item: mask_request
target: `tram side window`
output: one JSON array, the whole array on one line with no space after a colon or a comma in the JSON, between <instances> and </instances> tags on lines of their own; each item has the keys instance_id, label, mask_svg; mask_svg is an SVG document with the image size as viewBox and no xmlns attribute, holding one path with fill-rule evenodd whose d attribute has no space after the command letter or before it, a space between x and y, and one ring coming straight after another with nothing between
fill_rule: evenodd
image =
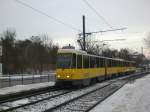
<instances>
[{"instance_id":1,"label":"tram side window","mask_svg":"<svg viewBox=\"0 0 150 112\"><path fill-rule=\"evenodd\" d=\"M110 67L110 60L108 58L107 62L107 66Z\"/></svg>"},{"instance_id":2,"label":"tram side window","mask_svg":"<svg viewBox=\"0 0 150 112\"><path fill-rule=\"evenodd\" d=\"M127 67L127 62L125 62L125 67Z\"/></svg>"},{"instance_id":3,"label":"tram side window","mask_svg":"<svg viewBox=\"0 0 150 112\"><path fill-rule=\"evenodd\" d=\"M121 61L121 67L123 67L123 61Z\"/></svg>"},{"instance_id":4,"label":"tram side window","mask_svg":"<svg viewBox=\"0 0 150 112\"><path fill-rule=\"evenodd\" d=\"M118 61L117 60L115 61L116 67L118 67Z\"/></svg>"},{"instance_id":5,"label":"tram side window","mask_svg":"<svg viewBox=\"0 0 150 112\"><path fill-rule=\"evenodd\" d=\"M123 67L125 67L125 62L123 62Z\"/></svg>"},{"instance_id":6,"label":"tram side window","mask_svg":"<svg viewBox=\"0 0 150 112\"><path fill-rule=\"evenodd\" d=\"M121 67L121 61L118 61L118 67Z\"/></svg>"},{"instance_id":7,"label":"tram side window","mask_svg":"<svg viewBox=\"0 0 150 112\"><path fill-rule=\"evenodd\" d=\"M125 62L125 67L127 67L127 62Z\"/></svg>"},{"instance_id":8,"label":"tram side window","mask_svg":"<svg viewBox=\"0 0 150 112\"><path fill-rule=\"evenodd\" d=\"M111 66L114 67L115 65L114 64L114 60L111 60Z\"/></svg>"},{"instance_id":9,"label":"tram side window","mask_svg":"<svg viewBox=\"0 0 150 112\"><path fill-rule=\"evenodd\" d=\"M130 67L130 62L128 62L128 67Z\"/></svg>"},{"instance_id":10,"label":"tram side window","mask_svg":"<svg viewBox=\"0 0 150 112\"><path fill-rule=\"evenodd\" d=\"M121 60L121 67L123 67L123 62Z\"/></svg>"},{"instance_id":11,"label":"tram side window","mask_svg":"<svg viewBox=\"0 0 150 112\"><path fill-rule=\"evenodd\" d=\"M100 63L100 67L104 67L104 59L102 58L100 58L99 63Z\"/></svg>"},{"instance_id":12,"label":"tram side window","mask_svg":"<svg viewBox=\"0 0 150 112\"><path fill-rule=\"evenodd\" d=\"M114 60L111 60L111 67L115 66L114 65Z\"/></svg>"},{"instance_id":13,"label":"tram side window","mask_svg":"<svg viewBox=\"0 0 150 112\"><path fill-rule=\"evenodd\" d=\"M85 68L89 68L89 56L83 56L83 67Z\"/></svg>"},{"instance_id":14,"label":"tram side window","mask_svg":"<svg viewBox=\"0 0 150 112\"><path fill-rule=\"evenodd\" d=\"M77 68L82 68L82 55L77 55Z\"/></svg>"},{"instance_id":15,"label":"tram side window","mask_svg":"<svg viewBox=\"0 0 150 112\"><path fill-rule=\"evenodd\" d=\"M136 63L133 63L133 66L136 67Z\"/></svg>"},{"instance_id":16,"label":"tram side window","mask_svg":"<svg viewBox=\"0 0 150 112\"><path fill-rule=\"evenodd\" d=\"M76 54L73 54L72 61L72 68L76 68Z\"/></svg>"},{"instance_id":17,"label":"tram side window","mask_svg":"<svg viewBox=\"0 0 150 112\"><path fill-rule=\"evenodd\" d=\"M124 62L122 60L121 64L122 62L122 67L124 67Z\"/></svg>"},{"instance_id":18,"label":"tram side window","mask_svg":"<svg viewBox=\"0 0 150 112\"><path fill-rule=\"evenodd\" d=\"M100 64L99 59L100 58L96 57L96 66L99 67L100 67Z\"/></svg>"},{"instance_id":19,"label":"tram side window","mask_svg":"<svg viewBox=\"0 0 150 112\"><path fill-rule=\"evenodd\" d=\"M126 67L126 62L124 62L124 67Z\"/></svg>"},{"instance_id":20,"label":"tram side window","mask_svg":"<svg viewBox=\"0 0 150 112\"><path fill-rule=\"evenodd\" d=\"M128 61L128 66L129 68L130 64Z\"/></svg>"},{"instance_id":21,"label":"tram side window","mask_svg":"<svg viewBox=\"0 0 150 112\"><path fill-rule=\"evenodd\" d=\"M119 66L118 65L117 61L115 59L114 63L115 61L115 67Z\"/></svg>"},{"instance_id":22,"label":"tram side window","mask_svg":"<svg viewBox=\"0 0 150 112\"><path fill-rule=\"evenodd\" d=\"M123 67L125 67L125 62L123 62Z\"/></svg>"},{"instance_id":23,"label":"tram side window","mask_svg":"<svg viewBox=\"0 0 150 112\"><path fill-rule=\"evenodd\" d=\"M126 62L124 62L124 67L126 67Z\"/></svg>"},{"instance_id":24,"label":"tram side window","mask_svg":"<svg viewBox=\"0 0 150 112\"><path fill-rule=\"evenodd\" d=\"M121 61L118 61L119 65L120 68L121 66Z\"/></svg>"},{"instance_id":25,"label":"tram side window","mask_svg":"<svg viewBox=\"0 0 150 112\"><path fill-rule=\"evenodd\" d=\"M124 62L122 60L122 67L124 67Z\"/></svg>"},{"instance_id":26,"label":"tram side window","mask_svg":"<svg viewBox=\"0 0 150 112\"><path fill-rule=\"evenodd\" d=\"M115 67L116 65L116 61L114 60L112 60L112 67Z\"/></svg>"},{"instance_id":27,"label":"tram side window","mask_svg":"<svg viewBox=\"0 0 150 112\"><path fill-rule=\"evenodd\" d=\"M108 67L108 59L103 60L106 61L104 63L106 64L104 65Z\"/></svg>"},{"instance_id":28,"label":"tram side window","mask_svg":"<svg viewBox=\"0 0 150 112\"><path fill-rule=\"evenodd\" d=\"M121 66L121 61L118 61L119 65L120 68Z\"/></svg>"},{"instance_id":29,"label":"tram side window","mask_svg":"<svg viewBox=\"0 0 150 112\"><path fill-rule=\"evenodd\" d=\"M94 68L95 66L95 58L94 57L90 57L90 68Z\"/></svg>"},{"instance_id":30,"label":"tram side window","mask_svg":"<svg viewBox=\"0 0 150 112\"><path fill-rule=\"evenodd\" d=\"M108 61L107 66L110 67L111 67L111 60L109 58Z\"/></svg>"},{"instance_id":31,"label":"tram side window","mask_svg":"<svg viewBox=\"0 0 150 112\"><path fill-rule=\"evenodd\" d=\"M132 63L130 61L130 67L132 67Z\"/></svg>"},{"instance_id":32,"label":"tram side window","mask_svg":"<svg viewBox=\"0 0 150 112\"><path fill-rule=\"evenodd\" d=\"M132 67L134 67L134 63L132 63Z\"/></svg>"}]
</instances>

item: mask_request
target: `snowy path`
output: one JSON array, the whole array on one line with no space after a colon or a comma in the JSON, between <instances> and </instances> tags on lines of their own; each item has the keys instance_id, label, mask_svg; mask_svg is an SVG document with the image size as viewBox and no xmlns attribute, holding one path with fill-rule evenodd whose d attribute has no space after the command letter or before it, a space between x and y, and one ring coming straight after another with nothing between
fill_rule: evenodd
<instances>
[{"instance_id":1,"label":"snowy path","mask_svg":"<svg viewBox=\"0 0 150 112\"><path fill-rule=\"evenodd\" d=\"M20 92L27 91L34 89L38 89L50 86L54 86L55 83L53 82L47 82L43 83L32 84L26 85L18 85L10 87L2 88L0 90L0 95L4 95L9 94Z\"/></svg>"},{"instance_id":2,"label":"snowy path","mask_svg":"<svg viewBox=\"0 0 150 112\"><path fill-rule=\"evenodd\" d=\"M150 112L150 74L146 76L133 82L131 82L127 84L122 88L114 94L100 104L92 110L89 112Z\"/></svg>"}]
</instances>

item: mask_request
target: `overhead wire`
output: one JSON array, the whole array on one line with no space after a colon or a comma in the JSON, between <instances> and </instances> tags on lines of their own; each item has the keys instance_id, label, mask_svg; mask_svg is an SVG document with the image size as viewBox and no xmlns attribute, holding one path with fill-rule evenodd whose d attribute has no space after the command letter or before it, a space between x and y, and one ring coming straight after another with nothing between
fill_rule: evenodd
<instances>
[{"instance_id":1,"label":"overhead wire","mask_svg":"<svg viewBox=\"0 0 150 112\"><path fill-rule=\"evenodd\" d=\"M81 30L77 28L75 28L75 27L60 20L56 18L51 16L44 12L38 9L33 7L30 5L26 3L21 1L22 0L15 0L16 2L26 7L27 7L40 14L47 17L52 20L65 26L76 31L79 31L80 33Z\"/></svg>"},{"instance_id":2,"label":"overhead wire","mask_svg":"<svg viewBox=\"0 0 150 112\"><path fill-rule=\"evenodd\" d=\"M112 29L113 29L112 25L109 23L107 21L102 15L100 15L98 11L94 8L92 6L87 0L82 0L94 13L95 11L95 13L100 19L104 21L106 25L110 27Z\"/></svg>"}]
</instances>

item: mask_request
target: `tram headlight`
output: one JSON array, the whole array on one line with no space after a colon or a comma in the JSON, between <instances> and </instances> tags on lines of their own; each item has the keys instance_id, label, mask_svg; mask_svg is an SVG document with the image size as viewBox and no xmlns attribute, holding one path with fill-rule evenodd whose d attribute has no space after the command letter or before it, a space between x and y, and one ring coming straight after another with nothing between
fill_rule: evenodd
<instances>
[{"instance_id":1,"label":"tram headlight","mask_svg":"<svg viewBox=\"0 0 150 112\"><path fill-rule=\"evenodd\" d=\"M57 75L58 78L60 78L60 75Z\"/></svg>"},{"instance_id":2,"label":"tram headlight","mask_svg":"<svg viewBox=\"0 0 150 112\"><path fill-rule=\"evenodd\" d=\"M67 79L68 78L71 76L67 75Z\"/></svg>"}]
</instances>

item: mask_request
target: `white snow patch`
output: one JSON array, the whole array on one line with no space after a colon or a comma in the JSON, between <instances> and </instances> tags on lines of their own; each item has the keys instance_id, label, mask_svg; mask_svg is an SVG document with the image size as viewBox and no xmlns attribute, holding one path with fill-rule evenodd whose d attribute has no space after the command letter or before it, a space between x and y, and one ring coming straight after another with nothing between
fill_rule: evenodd
<instances>
[{"instance_id":1,"label":"white snow patch","mask_svg":"<svg viewBox=\"0 0 150 112\"><path fill-rule=\"evenodd\" d=\"M13 102L12 106L13 104L13 108L14 107L25 104L29 103L29 101L26 97L26 99L16 100L18 101Z\"/></svg>"},{"instance_id":2,"label":"white snow patch","mask_svg":"<svg viewBox=\"0 0 150 112\"><path fill-rule=\"evenodd\" d=\"M142 78L135 81L131 82L127 84L122 88L107 99L97 106L92 110L89 112L150 112L150 80L150 75L147 76Z\"/></svg>"},{"instance_id":3,"label":"white snow patch","mask_svg":"<svg viewBox=\"0 0 150 112\"><path fill-rule=\"evenodd\" d=\"M50 86L54 86L55 82L46 82L42 83L31 84L25 85L18 85L10 87L0 88L0 95L4 95L9 94L20 92L27 91L29 90L42 88Z\"/></svg>"}]
</instances>

